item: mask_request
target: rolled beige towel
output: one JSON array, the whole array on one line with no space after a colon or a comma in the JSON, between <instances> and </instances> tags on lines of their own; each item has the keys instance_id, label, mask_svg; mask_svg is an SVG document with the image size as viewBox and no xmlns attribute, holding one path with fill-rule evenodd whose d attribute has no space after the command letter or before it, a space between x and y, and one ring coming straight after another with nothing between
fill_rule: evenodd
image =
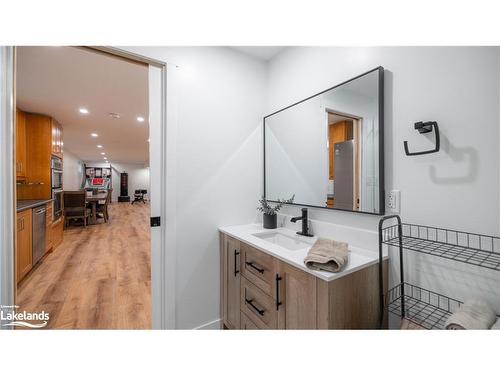
<instances>
[{"instance_id":1,"label":"rolled beige towel","mask_svg":"<svg viewBox=\"0 0 500 375\"><path fill-rule=\"evenodd\" d=\"M490 329L497 319L495 313L486 302L478 299L471 299L466 301L459 309L448 318L445 324L445 328L453 330L462 329L474 330L481 329Z\"/></svg>"},{"instance_id":2,"label":"rolled beige towel","mask_svg":"<svg viewBox=\"0 0 500 375\"><path fill-rule=\"evenodd\" d=\"M346 243L334 241L329 239L319 238L313 245L304 259L304 262L307 267L314 270L321 270L335 273L341 271L348 261L348 244Z\"/></svg>"}]
</instances>

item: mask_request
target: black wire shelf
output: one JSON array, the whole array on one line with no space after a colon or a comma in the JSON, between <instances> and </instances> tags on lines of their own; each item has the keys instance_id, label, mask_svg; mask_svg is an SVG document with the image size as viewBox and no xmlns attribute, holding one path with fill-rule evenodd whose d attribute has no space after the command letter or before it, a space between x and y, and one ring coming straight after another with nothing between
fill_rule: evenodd
<instances>
[{"instance_id":1,"label":"black wire shelf","mask_svg":"<svg viewBox=\"0 0 500 375\"><path fill-rule=\"evenodd\" d=\"M436 329L444 329L446 321L450 315L462 305L461 301L434 292L405 282L396 286L388 291L386 296L387 300L387 308L389 312L407 320L421 327L429 330Z\"/></svg>"},{"instance_id":2,"label":"black wire shelf","mask_svg":"<svg viewBox=\"0 0 500 375\"><path fill-rule=\"evenodd\" d=\"M448 318L461 306L462 302L439 293L405 282L404 249L421 253L494 270L500 271L500 238L492 236L414 224L404 224L398 215L391 215L383 218L379 221L379 282L380 304L382 311L387 311L425 329L443 329ZM384 294L383 269L383 244L399 248L399 269L400 283ZM396 221L397 225L383 227L388 220ZM382 326L384 318L382 313L380 321Z\"/></svg>"},{"instance_id":3,"label":"black wire shelf","mask_svg":"<svg viewBox=\"0 0 500 375\"><path fill-rule=\"evenodd\" d=\"M402 245L404 249L474 265L494 270L500 271L500 238L492 236L477 234L427 226L402 223ZM398 225L394 225L382 229L382 243L392 246L399 247Z\"/></svg>"}]
</instances>

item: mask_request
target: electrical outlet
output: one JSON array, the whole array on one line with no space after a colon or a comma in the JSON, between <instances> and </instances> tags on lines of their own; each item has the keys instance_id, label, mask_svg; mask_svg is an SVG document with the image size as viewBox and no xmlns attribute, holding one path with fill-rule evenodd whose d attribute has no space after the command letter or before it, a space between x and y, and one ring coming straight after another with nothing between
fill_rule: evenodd
<instances>
[{"instance_id":1,"label":"electrical outlet","mask_svg":"<svg viewBox=\"0 0 500 375\"><path fill-rule=\"evenodd\" d=\"M387 204L389 211L393 213L400 213L400 191L398 190L393 190L389 192Z\"/></svg>"}]
</instances>

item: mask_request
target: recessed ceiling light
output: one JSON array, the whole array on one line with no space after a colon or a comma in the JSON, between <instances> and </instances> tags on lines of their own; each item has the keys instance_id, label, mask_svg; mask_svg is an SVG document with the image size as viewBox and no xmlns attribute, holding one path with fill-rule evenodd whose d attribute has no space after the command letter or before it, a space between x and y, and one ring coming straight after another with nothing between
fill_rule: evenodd
<instances>
[{"instance_id":1,"label":"recessed ceiling light","mask_svg":"<svg viewBox=\"0 0 500 375\"><path fill-rule=\"evenodd\" d=\"M96 133L91 133L91 136L94 137L98 137L98 134Z\"/></svg>"},{"instance_id":2,"label":"recessed ceiling light","mask_svg":"<svg viewBox=\"0 0 500 375\"><path fill-rule=\"evenodd\" d=\"M144 117L139 116L138 118L137 116L137 121L140 122L144 122Z\"/></svg>"},{"instance_id":3,"label":"recessed ceiling light","mask_svg":"<svg viewBox=\"0 0 500 375\"><path fill-rule=\"evenodd\" d=\"M105 155L106 153L105 152L101 152L101 155Z\"/></svg>"},{"instance_id":4,"label":"recessed ceiling light","mask_svg":"<svg viewBox=\"0 0 500 375\"><path fill-rule=\"evenodd\" d=\"M84 108L80 108L79 111L81 114L87 114L89 113L88 109Z\"/></svg>"},{"instance_id":5,"label":"recessed ceiling light","mask_svg":"<svg viewBox=\"0 0 500 375\"><path fill-rule=\"evenodd\" d=\"M105 160L107 160L107 157L102 158Z\"/></svg>"},{"instance_id":6,"label":"recessed ceiling light","mask_svg":"<svg viewBox=\"0 0 500 375\"><path fill-rule=\"evenodd\" d=\"M100 145L97 145L97 148L102 148L104 146Z\"/></svg>"},{"instance_id":7,"label":"recessed ceiling light","mask_svg":"<svg viewBox=\"0 0 500 375\"><path fill-rule=\"evenodd\" d=\"M107 161L106 159L105 163L109 163L108 159Z\"/></svg>"}]
</instances>

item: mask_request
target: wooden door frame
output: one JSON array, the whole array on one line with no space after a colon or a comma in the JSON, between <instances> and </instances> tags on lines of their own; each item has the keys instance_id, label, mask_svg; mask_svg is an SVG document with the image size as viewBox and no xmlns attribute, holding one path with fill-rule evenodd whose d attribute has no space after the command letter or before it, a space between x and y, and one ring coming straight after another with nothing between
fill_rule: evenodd
<instances>
[{"instance_id":1,"label":"wooden door frame","mask_svg":"<svg viewBox=\"0 0 500 375\"><path fill-rule=\"evenodd\" d=\"M161 120L160 159L161 179L160 217L163 225L152 229L160 232L160 249L152 251L151 262L157 266L152 268L151 282L152 294L152 329L172 329L176 327L175 302L175 213L171 207L175 207L175 189L171 183L167 183L167 173L170 181L176 181L172 176L175 172L175 159L169 158L172 154L168 146L175 142L176 116L176 107L173 103L177 92L175 66L176 65L114 47L96 47L78 47L143 63L161 69ZM15 167L15 129L14 125L15 111L15 62L16 46L0 47L0 118L0 244L0 305L15 305L16 289L14 260L15 248Z\"/></svg>"},{"instance_id":2,"label":"wooden door frame","mask_svg":"<svg viewBox=\"0 0 500 375\"><path fill-rule=\"evenodd\" d=\"M353 119L353 136L355 148L354 153L354 170L353 177L354 175L353 187L354 191L353 208L354 211L361 211L361 199L362 173L361 169L362 147L361 148L362 140L362 131L363 121L362 117L357 119Z\"/></svg>"}]
</instances>

